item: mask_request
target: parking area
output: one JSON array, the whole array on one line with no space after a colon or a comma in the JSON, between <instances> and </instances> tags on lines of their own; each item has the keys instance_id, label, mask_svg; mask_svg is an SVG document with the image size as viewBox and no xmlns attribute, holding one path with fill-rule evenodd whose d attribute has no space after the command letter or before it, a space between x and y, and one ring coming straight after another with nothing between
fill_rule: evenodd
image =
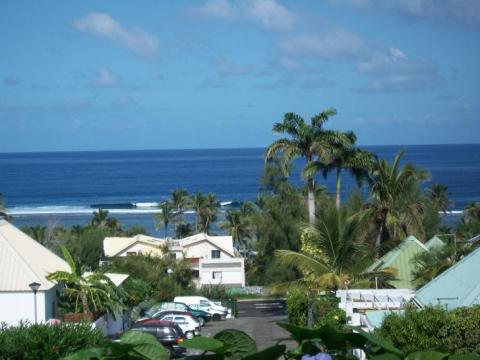
<instances>
[{"instance_id":1,"label":"parking area","mask_svg":"<svg viewBox=\"0 0 480 360\"><path fill-rule=\"evenodd\" d=\"M281 341L286 344L288 348L292 348L296 345L290 338L288 333L282 328L275 323L286 320L284 301L272 300L256 301L242 301L238 303L238 309L239 317L235 319L230 319L222 321L210 321L202 330L202 335L207 336L213 336L218 332L225 329L234 329L244 331L256 341L259 350L263 349L272 345L279 341Z\"/></svg>"}]
</instances>

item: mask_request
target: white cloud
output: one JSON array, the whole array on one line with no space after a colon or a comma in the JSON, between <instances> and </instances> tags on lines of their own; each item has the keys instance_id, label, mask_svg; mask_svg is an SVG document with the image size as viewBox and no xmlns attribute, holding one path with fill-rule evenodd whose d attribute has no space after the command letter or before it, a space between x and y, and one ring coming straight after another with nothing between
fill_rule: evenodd
<instances>
[{"instance_id":1,"label":"white cloud","mask_svg":"<svg viewBox=\"0 0 480 360\"><path fill-rule=\"evenodd\" d=\"M240 65L228 60L222 58L216 60L213 62L214 68L219 75L223 76L246 75L251 73L253 71L253 67L244 65Z\"/></svg>"},{"instance_id":2,"label":"white cloud","mask_svg":"<svg viewBox=\"0 0 480 360\"><path fill-rule=\"evenodd\" d=\"M76 29L80 31L101 37L107 38L113 41L118 45L129 50L135 54L142 57L154 59L158 56L159 45L157 37L140 29L126 27L111 17L109 14L93 12L83 17L74 20L73 24Z\"/></svg>"},{"instance_id":3,"label":"white cloud","mask_svg":"<svg viewBox=\"0 0 480 360\"><path fill-rule=\"evenodd\" d=\"M285 7L274 0L248 0L235 2L227 0L207 0L203 5L189 9L189 14L194 17L209 18L228 20L246 20L254 22L266 29L278 31L289 30L293 28L296 19L294 14Z\"/></svg>"},{"instance_id":4,"label":"white cloud","mask_svg":"<svg viewBox=\"0 0 480 360\"><path fill-rule=\"evenodd\" d=\"M448 20L452 20L469 23L480 24L480 1L476 0L387 0L331 0L331 2L344 4L364 10L379 10L386 11L409 17L421 19Z\"/></svg>"},{"instance_id":5,"label":"white cloud","mask_svg":"<svg viewBox=\"0 0 480 360\"><path fill-rule=\"evenodd\" d=\"M102 68L97 71L95 78L92 80L91 85L97 87L113 87L118 86L121 84L121 80L119 77L112 73L106 68Z\"/></svg>"}]
</instances>

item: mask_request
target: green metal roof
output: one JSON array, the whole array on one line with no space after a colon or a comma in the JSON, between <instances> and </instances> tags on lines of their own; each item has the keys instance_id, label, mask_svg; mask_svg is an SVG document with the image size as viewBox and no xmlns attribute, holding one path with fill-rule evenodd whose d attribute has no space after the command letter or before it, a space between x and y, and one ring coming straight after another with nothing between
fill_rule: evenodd
<instances>
[{"instance_id":1,"label":"green metal roof","mask_svg":"<svg viewBox=\"0 0 480 360\"><path fill-rule=\"evenodd\" d=\"M387 316L394 313L397 314L403 314L405 310L399 310L395 309L397 310L383 310L367 311L365 314L367 320L369 324L370 325L375 328L379 328L382 324L386 316Z\"/></svg>"},{"instance_id":2,"label":"green metal roof","mask_svg":"<svg viewBox=\"0 0 480 360\"><path fill-rule=\"evenodd\" d=\"M435 278L420 289L415 294L415 300L422 305L444 305L447 309L451 309L462 306L470 306L480 304L480 247L465 257L460 261Z\"/></svg>"},{"instance_id":3,"label":"green metal roof","mask_svg":"<svg viewBox=\"0 0 480 360\"><path fill-rule=\"evenodd\" d=\"M444 246L445 246L445 244L439 237L435 236L428 241L424 244L429 250L431 250L435 248L440 248Z\"/></svg>"},{"instance_id":4,"label":"green metal roof","mask_svg":"<svg viewBox=\"0 0 480 360\"><path fill-rule=\"evenodd\" d=\"M390 284L396 288L414 289L413 277L411 273L413 267L412 260L417 254L430 251L426 246L413 236L409 236L397 247L386 254L369 267L367 271L373 271L389 267L395 268L398 272L397 277L398 280L391 281Z\"/></svg>"}]
</instances>

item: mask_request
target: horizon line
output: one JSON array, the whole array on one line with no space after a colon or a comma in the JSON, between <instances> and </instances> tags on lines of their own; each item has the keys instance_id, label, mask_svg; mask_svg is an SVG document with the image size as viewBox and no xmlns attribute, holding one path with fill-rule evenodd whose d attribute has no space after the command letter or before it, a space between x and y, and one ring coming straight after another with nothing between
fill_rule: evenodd
<instances>
[{"instance_id":1,"label":"horizon line","mask_svg":"<svg viewBox=\"0 0 480 360\"><path fill-rule=\"evenodd\" d=\"M24 154L47 153L75 153L98 152L133 152L156 151L183 151L206 150L236 150L259 149L264 149L268 146L263 147L259 146L252 147L211 147L189 148L171 148L155 149L151 148L139 149L107 149L85 150L49 150L27 151L0 151L0 155L7 154ZM480 145L480 143L430 143L428 144L374 144L376 145L368 144L362 144L357 146L362 147L399 147L406 146L404 147L421 146L457 146L476 145Z\"/></svg>"}]
</instances>

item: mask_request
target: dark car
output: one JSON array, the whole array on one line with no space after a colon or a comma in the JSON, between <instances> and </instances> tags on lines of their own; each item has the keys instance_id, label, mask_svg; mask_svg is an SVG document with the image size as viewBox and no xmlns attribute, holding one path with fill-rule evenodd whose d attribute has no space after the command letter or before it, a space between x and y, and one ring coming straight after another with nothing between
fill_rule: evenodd
<instances>
[{"instance_id":1,"label":"dark car","mask_svg":"<svg viewBox=\"0 0 480 360\"><path fill-rule=\"evenodd\" d=\"M165 302L152 306L146 313L148 317L154 318L158 318L157 313L161 312L168 310L174 311L175 310L179 311L183 311L191 313L194 317L198 319L200 326L204 327L204 324L212 319L212 315L207 312L199 309L194 309L184 303L178 302Z\"/></svg>"},{"instance_id":2,"label":"dark car","mask_svg":"<svg viewBox=\"0 0 480 360\"><path fill-rule=\"evenodd\" d=\"M180 327L176 324L172 322L153 319L148 319L135 323L130 330L145 332L155 336L160 343L167 349L171 358L180 356L186 351L181 345L184 340L184 335Z\"/></svg>"}]
</instances>

